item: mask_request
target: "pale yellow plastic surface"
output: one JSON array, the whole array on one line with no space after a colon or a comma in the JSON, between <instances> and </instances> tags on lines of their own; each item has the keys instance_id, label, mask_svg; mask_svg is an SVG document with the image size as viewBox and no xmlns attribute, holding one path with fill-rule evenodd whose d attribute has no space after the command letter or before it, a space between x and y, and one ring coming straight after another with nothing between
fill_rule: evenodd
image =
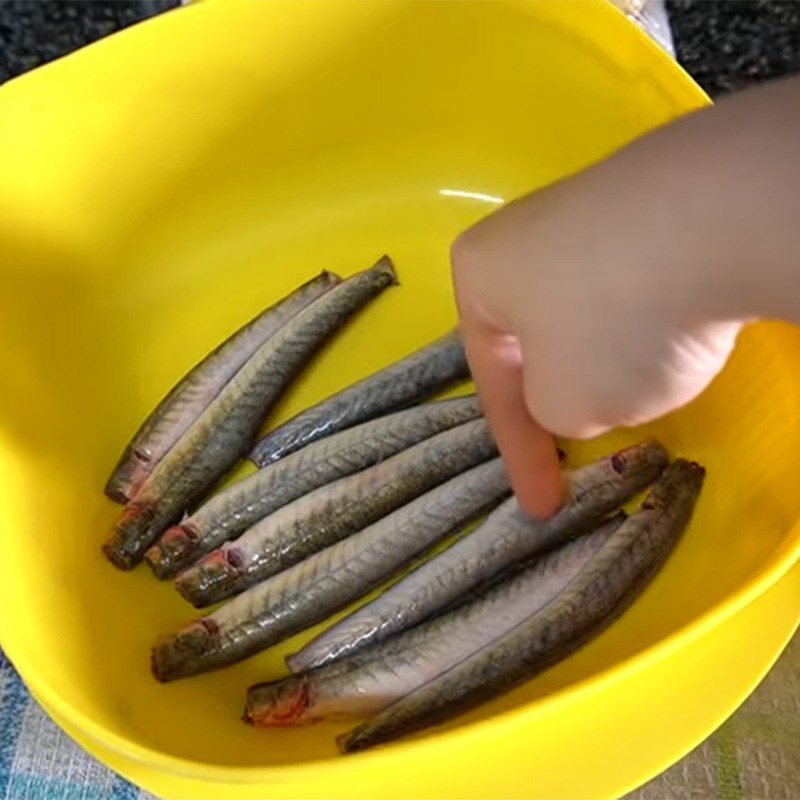
<instances>
[{"instance_id":1,"label":"pale yellow plastic surface","mask_svg":"<svg viewBox=\"0 0 800 800\"><path fill-rule=\"evenodd\" d=\"M277 673L293 642L219 673L161 686L148 674L150 642L193 615L169 584L157 584L144 568L124 575L104 562L98 547L119 509L100 494L107 473L140 419L184 370L255 311L323 267L352 273L387 251L395 258L403 286L388 291L325 350L274 416L274 422L442 332L456 319L448 275L448 243L459 230L504 200L578 169L645 131L706 102L702 94L675 65L611 6L601 2L448 3L230 2L187 7L122 33L0 88L0 513L2 536L0 641L33 690L59 720L98 755L160 794L187 797L580 797L612 795L648 777L686 750L734 708L779 651L796 622L798 578L792 575L764 595L792 566L800 545L800 332L770 323L747 331L729 367L701 400L652 428L672 449L707 464L710 475L693 523L664 571L625 617L579 654L458 724L359 756L340 758L332 743L339 726L257 732L238 722L245 686ZM574 464L642 436L644 431L629 431L569 449Z\"/></svg>"}]
</instances>

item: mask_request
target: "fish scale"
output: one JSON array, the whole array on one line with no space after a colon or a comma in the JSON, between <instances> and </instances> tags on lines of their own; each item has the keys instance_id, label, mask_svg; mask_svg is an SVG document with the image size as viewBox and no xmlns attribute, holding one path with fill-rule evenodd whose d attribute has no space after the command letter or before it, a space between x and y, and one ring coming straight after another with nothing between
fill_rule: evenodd
<instances>
[{"instance_id":1,"label":"fish scale","mask_svg":"<svg viewBox=\"0 0 800 800\"><path fill-rule=\"evenodd\" d=\"M141 560L145 551L169 524L173 523L245 455L256 436L265 416L281 395L290 381L320 346L362 306L397 280L389 257L384 257L372 268L356 274L321 296L285 324L255 352L159 463L126 508L103 548L110 561L120 568L130 569Z\"/></svg>"},{"instance_id":2,"label":"fish scale","mask_svg":"<svg viewBox=\"0 0 800 800\"><path fill-rule=\"evenodd\" d=\"M551 599L578 574L622 523L624 515L619 515L597 529L543 557L533 565L489 588L457 608L343 660L330 663L308 673L254 686L248 691L245 719L259 726L269 726L279 719L281 724L304 724L332 716L362 716L376 712L479 649L535 612Z\"/></svg>"},{"instance_id":3,"label":"fish scale","mask_svg":"<svg viewBox=\"0 0 800 800\"><path fill-rule=\"evenodd\" d=\"M463 346L457 331L452 331L418 350L303 411L266 435L253 449L250 458L260 467L284 457L318 439L380 415L418 402L434 394L453 382L467 378L469 371Z\"/></svg>"},{"instance_id":4,"label":"fish scale","mask_svg":"<svg viewBox=\"0 0 800 800\"><path fill-rule=\"evenodd\" d=\"M361 529L443 481L497 455L497 450L485 419L473 420L435 435L371 467L319 488L283 507L251 528L238 539L213 552L177 576L176 586L183 596L195 605L201 607L231 596Z\"/></svg>"},{"instance_id":5,"label":"fish scale","mask_svg":"<svg viewBox=\"0 0 800 800\"><path fill-rule=\"evenodd\" d=\"M261 615L263 608L261 586L256 586L234 598L209 615L192 621L175 634L164 638L153 647L152 660L154 674L161 680L170 680L195 674L236 662L262 649L267 638ZM458 448L465 458L458 471L469 468L470 460L487 460L496 453L492 444L482 455L475 435L471 438L461 433L462 447ZM490 485L488 472L483 478L483 486L472 485L470 495L463 498L461 514L470 502L486 503L486 496L481 500L479 493ZM474 425L474 432L492 442L486 433L480 433L479 423L485 424L481 419L460 427L467 428ZM502 466L498 460L491 471L497 478ZM361 506L368 506L374 498L367 495ZM442 439L458 429L438 435ZM423 536L423 531L415 533L411 531L409 535ZM455 469L456 461L450 461L451 468ZM443 482L444 478L440 472L438 482ZM441 452L439 447L430 452ZM360 523L354 529L365 527Z\"/></svg>"},{"instance_id":6,"label":"fish scale","mask_svg":"<svg viewBox=\"0 0 800 800\"><path fill-rule=\"evenodd\" d=\"M292 671L305 671L349 654L420 622L506 569L589 529L601 519L654 480L666 465L668 458L663 446L653 440L631 447L571 472L570 479L573 494L570 502L548 520L532 522L519 508L513 497L492 513L481 526L455 543L435 559L423 564L381 595L323 632L287 660Z\"/></svg>"},{"instance_id":7,"label":"fish scale","mask_svg":"<svg viewBox=\"0 0 800 800\"><path fill-rule=\"evenodd\" d=\"M121 456L106 485L106 494L117 502L128 502L161 459L223 388L238 370L257 349L286 322L339 282L340 278L334 274L326 271L299 287L238 330L194 367L179 381L142 424Z\"/></svg>"},{"instance_id":8,"label":"fish scale","mask_svg":"<svg viewBox=\"0 0 800 800\"><path fill-rule=\"evenodd\" d=\"M389 706L338 740L344 753L358 751L449 719L513 688L571 652L616 619L641 591L668 554L689 521L704 478L703 467L678 458L666 470L637 511L626 520L581 573L541 611Z\"/></svg>"},{"instance_id":9,"label":"fish scale","mask_svg":"<svg viewBox=\"0 0 800 800\"><path fill-rule=\"evenodd\" d=\"M221 607L209 616L218 632L216 649L227 649L229 658L243 647L249 652L255 646L264 649L328 616L364 594L421 553L501 500L510 490L502 461L498 458L474 468L449 480L363 530L257 585ZM256 630L257 639L244 640L241 635L242 626Z\"/></svg>"},{"instance_id":10,"label":"fish scale","mask_svg":"<svg viewBox=\"0 0 800 800\"><path fill-rule=\"evenodd\" d=\"M226 541L235 538L263 518L295 499L334 480L370 466L430 436L479 416L480 412L476 396L472 395L423 405L364 423L313 443L230 486L210 499L178 525L166 531L158 542L147 551L146 558L158 577L170 577Z\"/></svg>"}]
</instances>

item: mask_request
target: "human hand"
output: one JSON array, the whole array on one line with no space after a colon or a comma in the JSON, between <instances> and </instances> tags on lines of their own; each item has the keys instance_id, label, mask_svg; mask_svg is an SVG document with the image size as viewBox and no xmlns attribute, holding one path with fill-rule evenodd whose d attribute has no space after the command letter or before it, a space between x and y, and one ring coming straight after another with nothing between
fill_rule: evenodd
<instances>
[{"instance_id":1,"label":"human hand","mask_svg":"<svg viewBox=\"0 0 800 800\"><path fill-rule=\"evenodd\" d=\"M736 253L729 253L731 219L725 181L711 180L703 170L726 170L696 144L710 135L692 117L635 143L599 165L505 206L460 236L452 248L453 277L467 355L487 417L506 462L512 484L522 508L537 517L550 516L561 503L563 491L553 435L588 439L619 425L638 425L686 404L704 390L728 359L745 318L742 296L746 281L727 280L719 265L736 268Z\"/></svg>"}]
</instances>

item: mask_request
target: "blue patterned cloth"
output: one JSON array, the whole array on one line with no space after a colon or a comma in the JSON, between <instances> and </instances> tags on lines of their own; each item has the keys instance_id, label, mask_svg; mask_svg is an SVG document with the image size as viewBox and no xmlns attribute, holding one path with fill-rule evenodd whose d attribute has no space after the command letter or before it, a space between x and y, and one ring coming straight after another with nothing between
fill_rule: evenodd
<instances>
[{"instance_id":1,"label":"blue patterned cloth","mask_svg":"<svg viewBox=\"0 0 800 800\"><path fill-rule=\"evenodd\" d=\"M7 658L0 651L0 800L146 800L152 797L123 779L91 757L63 733L32 698Z\"/></svg>"}]
</instances>

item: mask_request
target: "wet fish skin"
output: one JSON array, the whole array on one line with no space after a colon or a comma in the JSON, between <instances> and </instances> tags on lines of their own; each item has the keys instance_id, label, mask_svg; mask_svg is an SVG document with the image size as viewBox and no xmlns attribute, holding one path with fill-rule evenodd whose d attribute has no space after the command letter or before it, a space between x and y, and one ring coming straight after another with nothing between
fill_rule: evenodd
<instances>
[{"instance_id":1,"label":"wet fish skin","mask_svg":"<svg viewBox=\"0 0 800 800\"><path fill-rule=\"evenodd\" d=\"M156 575L161 579L173 577L212 550L237 537L247 529L284 505L321 486L375 464L435 434L480 416L480 408L475 394L425 404L366 422L315 442L230 486L212 497L179 524L167 530L144 555Z\"/></svg>"},{"instance_id":2,"label":"wet fish skin","mask_svg":"<svg viewBox=\"0 0 800 800\"><path fill-rule=\"evenodd\" d=\"M166 681L197 674L242 660L262 649L260 625L256 610L251 605L251 600L258 598L258 587L254 587L204 617L193 621L173 635L162 638L154 647L152 663L154 673L159 680ZM428 450L440 462L446 462L452 476L496 455L496 450L486 427L477 428L480 419L460 427L475 426L471 432L478 436L465 436L463 447L450 447L444 438L458 429L439 434L440 442ZM368 510L353 527L357 530L385 513L387 509L369 519L375 506L363 503ZM336 508L328 496L321 506L322 518ZM395 480L386 482L391 492L388 496L399 505ZM317 526L309 525L309 537L316 537L315 546L320 544ZM421 494L426 488L421 482L414 482L414 496ZM437 483L443 482L448 476L440 471L437 475ZM359 509L355 502L349 509ZM331 534L329 527L322 534ZM343 533L339 528L337 535L342 537ZM455 460L460 455L464 460Z\"/></svg>"},{"instance_id":3,"label":"wet fish skin","mask_svg":"<svg viewBox=\"0 0 800 800\"><path fill-rule=\"evenodd\" d=\"M260 467L284 457L318 439L359 423L418 402L436 393L455 381L466 379L470 375L463 346L457 331L451 331L422 348L357 382L300 413L266 435L254 448L249 458Z\"/></svg>"},{"instance_id":4,"label":"wet fish skin","mask_svg":"<svg viewBox=\"0 0 800 800\"><path fill-rule=\"evenodd\" d=\"M248 452L266 415L292 379L329 337L358 310L387 287L396 283L396 275L389 257L383 257L376 265L349 278L320 297L286 323L258 349L158 464L126 508L102 549L110 561L120 569L131 569L141 560L145 551L168 525L172 524Z\"/></svg>"},{"instance_id":5,"label":"wet fish skin","mask_svg":"<svg viewBox=\"0 0 800 800\"><path fill-rule=\"evenodd\" d=\"M141 425L119 459L105 487L105 495L118 502L125 503L130 500L159 461L217 395L235 373L269 336L293 316L342 280L334 273L323 271L262 312L235 332L191 369L170 391Z\"/></svg>"},{"instance_id":6,"label":"wet fish skin","mask_svg":"<svg viewBox=\"0 0 800 800\"><path fill-rule=\"evenodd\" d=\"M290 658L289 665L293 671L305 671L351 654L413 625L442 610L488 580L516 564L591 529L604 517L654 480L667 464L668 456L662 445L651 439L568 473L572 491L572 499L549 520L532 520L520 510L514 497L507 501L487 517L483 524L432 560L423 564L379 596L321 633Z\"/></svg>"},{"instance_id":7,"label":"wet fish skin","mask_svg":"<svg viewBox=\"0 0 800 800\"><path fill-rule=\"evenodd\" d=\"M308 724L324 718L363 718L377 712L478 650L535 613L560 592L588 563L623 522L625 515L621 513L593 531L549 553L510 577L506 577L456 608L344 659L330 663L310 672L252 686L248 692L244 720L260 727Z\"/></svg>"},{"instance_id":8,"label":"wet fish skin","mask_svg":"<svg viewBox=\"0 0 800 800\"><path fill-rule=\"evenodd\" d=\"M515 687L576 649L618 617L638 595L669 552L689 520L704 478L704 469L695 463L677 459L665 471L638 511L626 521L581 574L538 614L517 626L482 649L390 706L339 739L342 752L356 752L449 719Z\"/></svg>"},{"instance_id":9,"label":"wet fish skin","mask_svg":"<svg viewBox=\"0 0 800 800\"><path fill-rule=\"evenodd\" d=\"M322 487L283 507L251 528L238 539L209 554L176 577L176 588L193 606L203 607L232 596L304 559L367 526L441 482L496 455L497 451L486 421L480 418L439 433L371 467Z\"/></svg>"},{"instance_id":10,"label":"wet fish skin","mask_svg":"<svg viewBox=\"0 0 800 800\"><path fill-rule=\"evenodd\" d=\"M256 647L262 650L323 619L369 591L412 559L497 503L510 491L502 460L497 458L450 479L358 533L269 578L220 608L211 615L220 640L227 643L232 653L240 639L249 651Z\"/></svg>"}]
</instances>

